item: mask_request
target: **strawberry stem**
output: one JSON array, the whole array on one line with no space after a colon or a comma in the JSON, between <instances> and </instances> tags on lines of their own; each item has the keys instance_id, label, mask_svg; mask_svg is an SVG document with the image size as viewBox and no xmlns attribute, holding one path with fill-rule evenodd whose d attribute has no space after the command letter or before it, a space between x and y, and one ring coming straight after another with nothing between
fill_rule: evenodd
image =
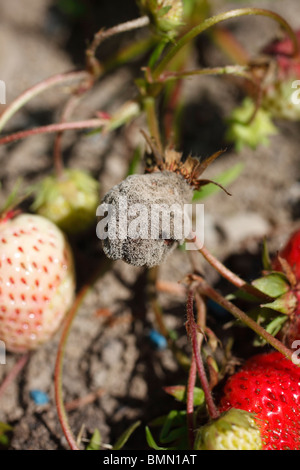
<instances>
[{"instance_id":1,"label":"strawberry stem","mask_svg":"<svg viewBox=\"0 0 300 470\"><path fill-rule=\"evenodd\" d=\"M61 123L52 124L14 133L1 138L0 139L0 145L7 144L32 136L40 134L60 132L62 131L69 130L100 128L107 123L107 119L91 119L89 120L73 122Z\"/></svg>"},{"instance_id":2,"label":"strawberry stem","mask_svg":"<svg viewBox=\"0 0 300 470\"><path fill-rule=\"evenodd\" d=\"M73 71L62 74L58 74L50 77L40 82L26 90L13 101L9 104L0 117L0 132L5 125L16 112L20 109L33 98L39 94L57 85L61 84L65 82L76 80L87 81L91 78L90 74L84 70L78 71Z\"/></svg>"},{"instance_id":3,"label":"strawberry stem","mask_svg":"<svg viewBox=\"0 0 300 470\"><path fill-rule=\"evenodd\" d=\"M19 358L3 381L0 387L0 397L2 396L7 388L14 380L17 376L22 370L28 361L30 357L30 352L24 354Z\"/></svg>"},{"instance_id":4,"label":"strawberry stem","mask_svg":"<svg viewBox=\"0 0 300 470\"><path fill-rule=\"evenodd\" d=\"M257 85L257 82L253 78L251 74L251 69L249 66L235 65L228 65L226 66L216 67L182 71L177 72L175 71L167 71L161 74L157 80L160 83L164 83L173 80L188 78L199 75L228 75L230 74L238 76L243 77L253 82Z\"/></svg>"},{"instance_id":5,"label":"strawberry stem","mask_svg":"<svg viewBox=\"0 0 300 470\"><path fill-rule=\"evenodd\" d=\"M294 56L299 55L299 45L297 36L289 24L284 18L272 11L264 9L254 8L242 8L232 10L218 14L207 19L192 29L181 38L176 44L171 47L153 72L153 76L154 80L158 79L160 75L164 72L172 59L188 42L192 40L200 34L215 25L226 20L244 16L255 15L266 16L276 21L286 30L292 41L294 49Z\"/></svg>"},{"instance_id":6,"label":"strawberry stem","mask_svg":"<svg viewBox=\"0 0 300 470\"><path fill-rule=\"evenodd\" d=\"M69 424L65 406L63 401L62 384L62 380L63 362L67 341L72 325L74 319L82 302L89 291L92 285L99 277L104 275L111 266L111 261L106 259L104 263L100 268L96 270L89 283L85 284L78 293L72 307L66 317L62 333L58 347L54 375L54 383L55 397L58 416L63 431L71 450L80 450Z\"/></svg>"},{"instance_id":7,"label":"strawberry stem","mask_svg":"<svg viewBox=\"0 0 300 470\"><path fill-rule=\"evenodd\" d=\"M86 60L87 68L93 75L96 79L101 74L102 70L101 65L95 56L97 49L103 41L117 34L144 27L149 25L150 21L148 16L145 16L114 26L109 29L105 30L101 29L95 34L93 40L89 46L86 51Z\"/></svg>"},{"instance_id":8,"label":"strawberry stem","mask_svg":"<svg viewBox=\"0 0 300 470\"><path fill-rule=\"evenodd\" d=\"M161 140L159 125L156 113L155 100L153 97L149 96L145 98L143 103L147 118L147 121L151 136L154 140L160 154L162 155L163 153L163 146Z\"/></svg>"},{"instance_id":9,"label":"strawberry stem","mask_svg":"<svg viewBox=\"0 0 300 470\"><path fill-rule=\"evenodd\" d=\"M253 330L257 334L261 337L268 343L290 360L292 360L292 356L294 351L289 350L283 343L274 337L270 334L262 327L258 324L244 312L236 306L226 299L208 284L201 276L197 275L191 275L190 280L196 282L196 286L199 290L201 294L205 295L213 300L232 314L235 318L239 320Z\"/></svg>"},{"instance_id":10,"label":"strawberry stem","mask_svg":"<svg viewBox=\"0 0 300 470\"><path fill-rule=\"evenodd\" d=\"M190 448L193 449L194 445L195 423L194 416L194 390L196 382L197 370L196 362L194 354L193 354L189 371L188 381L187 388L187 401L186 405L187 413L187 420L188 436L189 440ZM202 297L195 291L195 297L197 309L197 324L200 329L204 330L206 321L206 306ZM197 329L198 350L200 350L203 339L203 334Z\"/></svg>"},{"instance_id":11,"label":"strawberry stem","mask_svg":"<svg viewBox=\"0 0 300 470\"><path fill-rule=\"evenodd\" d=\"M267 295L260 291L250 284L247 283L237 275L230 270L226 267L216 258L203 246L202 247L197 239L197 235L193 234L195 238L193 239L193 243L195 243L196 247L210 265L215 268L217 272L221 275L227 280L238 288L243 290L248 293L262 300L267 301L273 300Z\"/></svg>"},{"instance_id":12,"label":"strawberry stem","mask_svg":"<svg viewBox=\"0 0 300 470\"><path fill-rule=\"evenodd\" d=\"M195 358L193 354L191 362L188 379L187 388L187 401L186 405L187 415L187 420L188 436L190 448L193 449L194 445L194 390L196 382L197 371Z\"/></svg>"},{"instance_id":13,"label":"strawberry stem","mask_svg":"<svg viewBox=\"0 0 300 470\"><path fill-rule=\"evenodd\" d=\"M206 374L199 346L197 325L194 318L193 305L194 295L194 291L191 287L188 292L187 303L187 330L191 340L193 352L193 356L196 363L196 367L202 388L205 396L208 412L211 418L215 419L219 417L219 412L213 400L208 380Z\"/></svg>"}]
</instances>

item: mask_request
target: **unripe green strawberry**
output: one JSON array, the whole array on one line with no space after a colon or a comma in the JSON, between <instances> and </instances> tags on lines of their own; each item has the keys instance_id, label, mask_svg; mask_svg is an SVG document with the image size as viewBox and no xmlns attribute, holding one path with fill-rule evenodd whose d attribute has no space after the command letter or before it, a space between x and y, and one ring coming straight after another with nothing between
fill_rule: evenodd
<instances>
[{"instance_id":1,"label":"unripe green strawberry","mask_svg":"<svg viewBox=\"0 0 300 470\"><path fill-rule=\"evenodd\" d=\"M269 112L272 118L285 119L285 120L298 121L300 118L300 108L299 104L293 102L292 98L293 88L293 82L297 79L293 76L292 78L283 80L278 80L273 83L269 85L265 88L262 100L262 108Z\"/></svg>"},{"instance_id":2,"label":"unripe green strawberry","mask_svg":"<svg viewBox=\"0 0 300 470\"><path fill-rule=\"evenodd\" d=\"M276 40L267 45L263 50L263 54L270 59L271 66L268 75L263 84L261 106L269 112L275 118L296 121L300 119L300 107L298 103L293 101L293 82L299 80L300 76L300 59L299 52L295 57L294 52L294 45L290 37L286 37L282 40ZM295 35L300 46L300 31L295 31Z\"/></svg>"},{"instance_id":3,"label":"unripe green strawberry","mask_svg":"<svg viewBox=\"0 0 300 470\"><path fill-rule=\"evenodd\" d=\"M32 210L52 221L68 234L73 235L84 231L90 228L95 219L96 211L99 201L99 187L98 182L87 173L81 170L73 169L65 169L59 177L55 175L46 177L37 187L35 200L32 206Z\"/></svg>"},{"instance_id":4,"label":"unripe green strawberry","mask_svg":"<svg viewBox=\"0 0 300 470\"><path fill-rule=\"evenodd\" d=\"M65 315L73 303L75 288L74 270L71 251L64 235L58 227L46 218L36 215L22 214L10 219L3 219L0 223L0 340L4 341L7 350L15 352L23 352L35 349L50 339L59 327Z\"/></svg>"},{"instance_id":5,"label":"unripe green strawberry","mask_svg":"<svg viewBox=\"0 0 300 470\"><path fill-rule=\"evenodd\" d=\"M175 36L178 28L182 25L183 17L183 7L182 0L138 0L138 3L143 13L149 15L151 22L155 28L156 32L161 34L166 35L171 38Z\"/></svg>"},{"instance_id":6,"label":"unripe green strawberry","mask_svg":"<svg viewBox=\"0 0 300 470\"><path fill-rule=\"evenodd\" d=\"M216 420L200 428L197 434L195 442L195 450L261 450L262 446L260 431L255 422L252 414L242 410L232 408L228 411L224 413Z\"/></svg>"},{"instance_id":7,"label":"unripe green strawberry","mask_svg":"<svg viewBox=\"0 0 300 470\"><path fill-rule=\"evenodd\" d=\"M277 130L271 119L271 115L267 110L260 108L256 113L254 119L251 120L255 110L255 105L251 98L246 97L240 106L234 109L228 121L227 140L234 142L236 150L239 151L245 146L255 149L259 145L268 145L270 136L277 134Z\"/></svg>"}]
</instances>

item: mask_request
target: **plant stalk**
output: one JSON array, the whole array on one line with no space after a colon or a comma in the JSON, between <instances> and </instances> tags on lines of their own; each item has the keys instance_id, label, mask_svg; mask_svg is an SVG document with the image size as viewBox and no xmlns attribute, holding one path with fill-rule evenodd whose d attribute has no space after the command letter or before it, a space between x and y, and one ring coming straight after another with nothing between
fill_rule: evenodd
<instances>
[{"instance_id":1,"label":"plant stalk","mask_svg":"<svg viewBox=\"0 0 300 470\"><path fill-rule=\"evenodd\" d=\"M224 308L233 315L236 319L240 321L250 328L258 335L263 338L266 342L272 346L290 360L292 360L292 356L293 352L277 339L270 334L262 327L258 324L244 312L236 306L226 299L214 289L201 277L197 275L191 275L190 279L196 281L196 287L199 289L200 293L205 295L213 300Z\"/></svg>"},{"instance_id":2,"label":"plant stalk","mask_svg":"<svg viewBox=\"0 0 300 470\"><path fill-rule=\"evenodd\" d=\"M154 97L150 96L148 96L143 100L145 112L146 112L148 127L150 131L151 137L153 138L158 149L160 154L163 155L163 145L162 145L160 132L159 125L156 113L155 101Z\"/></svg>"},{"instance_id":3,"label":"plant stalk","mask_svg":"<svg viewBox=\"0 0 300 470\"><path fill-rule=\"evenodd\" d=\"M77 130L93 128L100 128L107 123L107 119L90 119L90 120L62 123L57 123L17 132L0 138L0 145L8 144L28 137L40 134L51 133L59 132L67 130Z\"/></svg>"},{"instance_id":4,"label":"plant stalk","mask_svg":"<svg viewBox=\"0 0 300 470\"><path fill-rule=\"evenodd\" d=\"M32 87L28 89L11 102L9 106L3 112L0 117L0 132L13 115L23 106L39 94L53 87L54 86L62 84L69 81L78 80L85 80L89 81L91 78L90 74L84 70L74 71L62 74L58 74L48 78L38 83Z\"/></svg>"},{"instance_id":5,"label":"plant stalk","mask_svg":"<svg viewBox=\"0 0 300 470\"><path fill-rule=\"evenodd\" d=\"M97 78L101 74L102 70L101 64L99 62L96 58L95 55L98 48L103 41L117 34L118 34L147 26L150 22L148 15L138 18L112 27L112 28L105 30L101 29L95 34L93 39L90 45L86 51L86 57L87 69Z\"/></svg>"},{"instance_id":6,"label":"plant stalk","mask_svg":"<svg viewBox=\"0 0 300 470\"><path fill-rule=\"evenodd\" d=\"M247 283L237 275L230 270L226 267L217 259L203 246L199 243L195 234L193 234L194 238L193 242L198 250L213 268L223 277L238 288L243 290L248 293L262 300L266 301L270 301L273 299L268 296L251 285Z\"/></svg>"},{"instance_id":7,"label":"plant stalk","mask_svg":"<svg viewBox=\"0 0 300 470\"><path fill-rule=\"evenodd\" d=\"M200 382L205 396L208 412L212 420L219 417L219 412L213 400L208 380L206 374L202 358L200 351L199 344L197 336L197 326L194 319L193 308L194 293L193 289L189 289L187 301L187 325L188 333L190 337L192 345L193 353Z\"/></svg>"},{"instance_id":8,"label":"plant stalk","mask_svg":"<svg viewBox=\"0 0 300 470\"><path fill-rule=\"evenodd\" d=\"M75 437L71 429L69 424L66 410L63 399L62 385L63 365L63 361L68 337L75 317L82 302L94 283L100 276L104 275L111 266L111 260L105 260L104 264L98 269L96 271L89 282L82 287L77 295L73 304L66 317L58 347L55 366L54 379L54 388L57 411L59 420L63 431L71 450L80 450Z\"/></svg>"},{"instance_id":9,"label":"plant stalk","mask_svg":"<svg viewBox=\"0 0 300 470\"><path fill-rule=\"evenodd\" d=\"M169 50L153 72L153 77L156 81L166 69L173 57L190 41L203 32L215 25L226 20L237 18L243 16L255 15L268 17L278 22L286 31L292 40L294 51L294 56L299 55L299 43L296 35L292 28L286 20L275 12L269 10L257 8L243 8L232 10L218 14L207 19L192 29L181 38L175 45L171 46Z\"/></svg>"},{"instance_id":10,"label":"plant stalk","mask_svg":"<svg viewBox=\"0 0 300 470\"><path fill-rule=\"evenodd\" d=\"M13 381L21 371L24 367L28 361L30 357L30 353L26 353L20 356L20 357L14 365L11 370L5 378L0 386L0 398L4 393L7 388Z\"/></svg>"}]
</instances>

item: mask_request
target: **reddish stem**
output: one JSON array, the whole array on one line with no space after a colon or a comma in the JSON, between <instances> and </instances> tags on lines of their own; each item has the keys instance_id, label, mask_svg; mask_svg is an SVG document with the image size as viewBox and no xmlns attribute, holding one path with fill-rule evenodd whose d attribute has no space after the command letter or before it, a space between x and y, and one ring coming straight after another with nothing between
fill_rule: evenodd
<instances>
[{"instance_id":1,"label":"reddish stem","mask_svg":"<svg viewBox=\"0 0 300 470\"><path fill-rule=\"evenodd\" d=\"M194 445L194 390L196 382L196 376L197 372L196 363L194 356L193 355L191 362L189 373L187 388L187 401L186 405L187 413L187 418L188 436L190 448L193 449Z\"/></svg>"},{"instance_id":2,"label":"reddish stem","mask_svg":"<svg viewBox=\"0 0 300 470\"><path fill-rule=\"evenodd\" d=\"M63 135L63 131L61 131L55 136L53 156L54 160L54 165L56 172L57 176L61 176L63 169L63 162L61 148L61 144ZM75 94L70 97L66 104L60 120L61 123L65 123L70 117L79 101L80 97L78 94Z\"/></svg>"},{"instance_id":3,"label":"reddish stem","mask_svg":"<svg viewBox=\"0 0 300 470\"><path fill-rule=\"evenodd\" d=\"M30 353L26 353L20 357L14 365L11 370L5 378L0 387L0 397L1 397L7 388L14 380L24 367L26 364L30 356Z\"/></svg>"},{"instance_id":4,"label":"reddish stem","mask_svg":"<svg viewBox=\"0 0 300 470\"><path fill-rule=\"evenodd\" d=\"M51 88L52 87L65 82L73 80L86 80L88 83L91 79L91 75L87 71L82 70L78 71L73 71L62 74L57 74L42 81L31 87L25 91L9 104L9 105L0 116L0 132L4 126L13 115L23 106L33 98L39 94Z\"/></svg>"},{"instance_id":5,"label":"reddish stem","mask_svg":"<svg viewBox=\"0 0 300 470\"><path fill-rule=\"evenodd\" d=\"M201 385L204 393L209 414L212 419L215 419L219 417L219 412L214 403L211 392L208 380L206 374L200 351L199 345L197 337L197 326L194 319L193 308L194 292L191 288L188 293L187 304L187 319L188 332L190 336L192 344L194 359L195 357L196 366Z\"/></svg>"},{"instance_id":6,"label":"reddish stem","mask_svg":"<svg viewBox=\"0 0 300 470\"><path fill-rule=\"evenodd\" d=\"M83 397L78 398L66 403L64 408L68 411L74 410L82 407L94 402L97 399L105 394L105 390L101 388L100 388L94 392L92 392Z\"/></svg>"},{"instance_id":7,"label":"reddish stem","mask_svg":"<svg viewBox=\"0 0 300 470\"><path fill-rule=\"evenodd\" d=\"M68 130L76 130L92 128L99 128L103 126L108 120L102 119L91 119L89 120L75 122L61 123L52 124L14 133L4 137L0 138L0 145L11 143L34 135L49 133L53 133Z\"/></svg>"},{"instance_id":8,"label":"reddish stem","mask_svg":"<svg viewBox=\"0 0 300 470\"><path fill-rule=\"evenodd\" d=\"M98 77L102 70L101 66L99 62L95 56L97 49L103 41L117 34L129 31L147 26L150 22L149 18L148 16L144 16L112 27L110 29L106 30L101 29L95 34L92 42L86 51L86 55L87 69L96 77Z\"/></svg>"},{"instance_id":9,"label":"reddish stem","mask_svg":"<svg viewBox=\"0 0 300 470\"><path fill-rule=\"evenodd\" d=\"M250 328L259 336L290 360L292 360L293 351L289 349L280 341L269 333L244 312L232 303L226 299L208 284L204 279L197 275L191 275L190 278L197 282L197 287L202 294L208 297L213 300L224 308L229 312L237 319L246 325Z\"/></svg>"},{"instance_id":10,"label":"reddish stem","mask_svg":"<svg viewBox=\"0 0 300 470\"><path fill-rule=\"evenodd\" d=\"M106 260L96 271L91 277L90 282L84 285L78 293L72 307L67 315L58 347L55 366L54 381L54 387L57 411L59 420L63 431L71 450L80 450L78 446L69 424L65 406L63 401L62 384L63 360L68 337L74 320L82 301L95 281L109 269L111 265L111 260Z\"/></svg>"},{"instance_id":11,"label":"reddish stem","mask_svg":"<svg viewBox=\"0 0 300 470\"><path fill-rule=\"evenodd\" d=\"M238 288L243 290L248 293L265 301L270 301L271 298L251 285L247 283L241 278L226 267L216 258L198 241L197 236L193 233L194 237L193 242L198 250L203 256L210 265L223 277Z\"/></svg>"}]
</instances>

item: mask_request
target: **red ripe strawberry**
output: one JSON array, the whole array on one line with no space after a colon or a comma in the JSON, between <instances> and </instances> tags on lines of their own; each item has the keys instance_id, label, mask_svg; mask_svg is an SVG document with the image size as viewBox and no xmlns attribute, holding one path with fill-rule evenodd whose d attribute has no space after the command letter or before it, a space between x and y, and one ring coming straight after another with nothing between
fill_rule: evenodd
<instances>
[{"instance_id":1,"label":"red ripe strawberry","mask_svg":"<svg viewBox=\"0 0 300 470\"><path fill-rule=\"evenodd\" d=\"M297 300L297 304L296 307L284 325L280 335L283 340L290 348L294 340L300 339L300 230L296 230L291 236L284 247L279 251L278 256L274 257L271 264L274 271L286 271L285 263L287 263L292 272L294 279L291 279L291 290ZM286 272L287 276L288 272Z\"/></svg>"},{"instance_id":2,"label":"red ripe strawberry","mask_svg":"<svg viewBox=\"0 0 300 470\"><path fill-rule=\"evenodd\" d=\"M74 293L74 272L71 251L64 236L55 224L41 216L26 214L22 214L10 219L4 218L0 224L0 338L5 344L6 349L15 352L23 352L34 349L48 340L56 331L73 301Z\"/></svg>"},{"instance_id":3,"label":"red ripe strawberry","mask_svg":"<svg viewBox=\"0 0 300 470\"><path fill-rule=\"evenodd\" d=\"M278 254L280 258L282 258L287 261L291 268L294 273L296 280L300 281L300 230L293 233L284 247L280 250ZM272 262L272 268L275 270L282 271L283 269L282 265L277 255Z\"/></svg>"},{"instance_id":4,"label":"red ripe strawberry","mask_svg":"<svg viewBox=\"0 0 300 470\"><path fill-rule=\"evenodd\" d=\"M224 412L233 408L243 410L254 414L254 418L261 434L263 450L300 450L300 424L299 420L300 410L300 368L287 359L278 351L269 353L257 355L248 360L240 370L228 379L223 392L220 405L220 411Z\"/></svg>"}]
</instances>

